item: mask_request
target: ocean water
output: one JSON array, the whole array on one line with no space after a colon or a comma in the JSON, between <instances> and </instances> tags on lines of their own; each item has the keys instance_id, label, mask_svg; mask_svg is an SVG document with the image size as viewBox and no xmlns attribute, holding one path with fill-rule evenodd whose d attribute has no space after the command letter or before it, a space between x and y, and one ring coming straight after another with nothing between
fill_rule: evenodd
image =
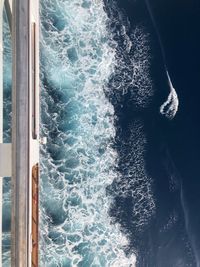
<instances>
[{"instance_id":1,"label":"ocean water","mask_svg":"<svg viewBox=\"0 0 200 267\"><path fill-rule=\"evenodd\" d=\"M47 136L47 145L41 146L41 174L40 191L41 227L40 250L40 264L46 266L115 266L119 267L134 266L135 262L135 257L134 253L126 255L125 250L128 243L127 237L120 231L119 225L112 222L108 212L113 198L106 193L106 189L119 174L116 169L118 162L118 156L116 151L113 147L115 140L114 109L105 94L110 76L115 68L116 61L115 42L110 37L107 27L108 18L104 10L102 1L51 1L41 1L41 136Z\"/></svg>"},{"instance_id":2,"label":"ocean water","mask_svg":"<svg viewBox=\"0 0 200 267\"><path fill-rule=\"evenodd\" d=\"M153 191L153 179L146 170L145 160L147 156L148 140L145 132L144 119L140 114L151 106L155 98L155 91L151 77L149 35L142 25L131 26L123 10L118 8L116 1L95 1L75 0L71 1L63 0L51 1L41 1L40 16L41 20L41 136L47 136L47 144L41 147L40 218L41 225L40 244L40 264L46 266L79 266L83 267L96 266L114 266L118 267L135 266L138 251L136 247L141 232L148 227L148 223L155 217L155 201ZM122 122L125 115L125 124Z\"/></svg>"},{"instance_id":3,"label":"ocean water","mask_svg":"<svg viewBox=\"0 0 200 267\"><path fill-rule=\"evenodd\" d=\"M6 14L4 9L3 20L3 46L4 50L3 51L3 143L11 143L11 98L12 76L12 60L11 55L12 57L11 44L11 36ZM10 261L11 257L10 252L10 244L11 210L11 177L3 177L3 214L2 229L3 233L2 248L2 265L6 267L10 266Z\"/></svg>"}]
</instances>

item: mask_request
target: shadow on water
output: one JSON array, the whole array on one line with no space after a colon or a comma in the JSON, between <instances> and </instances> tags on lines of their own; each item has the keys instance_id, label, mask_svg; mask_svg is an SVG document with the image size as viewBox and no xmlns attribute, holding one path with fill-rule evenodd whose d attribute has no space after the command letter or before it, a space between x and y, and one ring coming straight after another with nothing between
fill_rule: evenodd
<instances>
[{"instance_id":1,"label":"shadow on water","mask_svg":"<svg viewBox=\"0 0 200 267\"><path fill-rule=\"evenodd\" d=\"M113 197L110 213L113 223L119 223L123 232L129 237L129 245L126 249L127 253L137 253L137 267L177 267L196 266L194 257L185 227L185 219L181 203L181 182L180 175L175 166L167 144L167 138L163 130L170 132L171 123L159 115L159 108L169 92L169 87L161 51L159 47L159 43L144 1L105 1L105 9L111 22L108 26L116 43L116 59L118 63L114 73L109 82L109 92L106 91L107 96L114 107L116 116L115 126L116 132L115 149L117 150L119 159L117 168L118 176L107 189L107 193ZM150 55L139 59L140 63L144 62L150 68L142 68L138 76L131 76L136 62L130 60L138 57L138 48L144 56L147 50ZM134 34L137 24L148 37L148 41L139 40L141 46L134 45L137 41ZM146 72L150 73L138 84L130 83L129 78L137 79ZM132 49L127 49L132 42Z\"/></svg>"}]
</instances>

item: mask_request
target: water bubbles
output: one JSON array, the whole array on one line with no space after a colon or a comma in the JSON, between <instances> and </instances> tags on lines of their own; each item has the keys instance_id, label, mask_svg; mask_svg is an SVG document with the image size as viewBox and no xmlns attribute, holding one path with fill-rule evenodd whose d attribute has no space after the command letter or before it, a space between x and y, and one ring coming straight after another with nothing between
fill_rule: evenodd
<instances>
[{"instance_id":1,"label":"water bubbles","mask_svg":"<svg viewBox=\"0 0 200 267\"><path fill-rule=\"evenodd\" d=\"M111 146L115 137L114 118L114 111L113 107L104 94L104 90L107 85L109 77L113 70L115 52L108 42L109 36L106 27L107 18L101 1L60 0L54 1L45 0L41 4L41 33L41 51L42 121L41 130L48 139L48 143L41 148L41 251L41 263L48 267L53 266L94 266L128 266L129 259L123 251L127 241L120 231L118 226L110 223L108 212L111 200L106 195L106 188L116 176L115 168L117 159L117 154ZM48 20L49 27L45 26Z\"/></svg>"}]
</instances>

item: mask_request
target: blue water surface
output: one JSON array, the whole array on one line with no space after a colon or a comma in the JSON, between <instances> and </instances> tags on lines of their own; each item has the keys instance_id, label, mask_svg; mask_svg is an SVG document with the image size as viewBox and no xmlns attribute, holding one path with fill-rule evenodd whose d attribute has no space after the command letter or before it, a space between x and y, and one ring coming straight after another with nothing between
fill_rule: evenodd
<instances>
[{"instance_id":1,"label":"blue water surface","mask_svg":"<svg viewBox=\"0 0 200 267\"><path fill-rule=\"evenodd\" d=\"M4 9L3 18L3 143L11 143L11 105L12 73L12 60L11 39L11 35L7 18L5 10ZM10 241L11 235L10 237L11 225L11 177L3 177L3 212L2 217L3 215L2 226L3 235L2 244L2 264L6 267L10 266L10 261L11 257L10 252Z\"/></svg>"},{"instance_id":2,"label":"blue water surface","mask_svg":"<svg viewBox=\"0 0 200 267\"><path fill-rule=\"evenodd\" d=\"M115 67L115 43L109 35L106 24L108 19L104 10L102 1L74 0L60 0L54 1L46 0L41 2L41 96L41 136L47 136L47 144L41 147L40 217L41 221L40 248L40 266L79 266L83 267L112 266L120 267L131 266L135 261L135 254L126 255L124 249L128 242L125 236L121 232L118 225L112 223L108 212L112 198L106 194L106 189L112 182L115 177L119 175L116 169L118 157L113 145L115 136L114 118L115 118L113 106L105 96L108 80Z\"/></svg>"}]
</instances>

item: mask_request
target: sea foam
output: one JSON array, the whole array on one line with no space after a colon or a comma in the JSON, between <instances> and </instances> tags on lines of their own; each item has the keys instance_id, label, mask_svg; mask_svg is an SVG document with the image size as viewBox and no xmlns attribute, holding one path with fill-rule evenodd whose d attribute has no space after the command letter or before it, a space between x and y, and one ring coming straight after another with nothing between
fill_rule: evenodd
<instances>
[{"instance_id":1,"label":"sea foam","mask_svg":"<svg viewBox=\"0 0 200 267\"><path fill-rule=\"evenodd\" d=\"M110 46L109 34L106 27L107 16L103 9L102 1L59 0L55 1L46 0L41 2L41 120L41 135L46 136L49 142L41 147L41 157L40 208L41 212L40 259L40 264L46 266L103 266L122 267L135 266L135 255L126 256L124 249L128 242L126 238L121 232L117 224L112 224L108 214L111 197L106 195L106 189L112 182L117 175L116 168L118 155L112 146L115 138L114 115L114 108L103 93L109 78L114 69L115 59L115 49Z\"/></svg>"}]
</instances>

